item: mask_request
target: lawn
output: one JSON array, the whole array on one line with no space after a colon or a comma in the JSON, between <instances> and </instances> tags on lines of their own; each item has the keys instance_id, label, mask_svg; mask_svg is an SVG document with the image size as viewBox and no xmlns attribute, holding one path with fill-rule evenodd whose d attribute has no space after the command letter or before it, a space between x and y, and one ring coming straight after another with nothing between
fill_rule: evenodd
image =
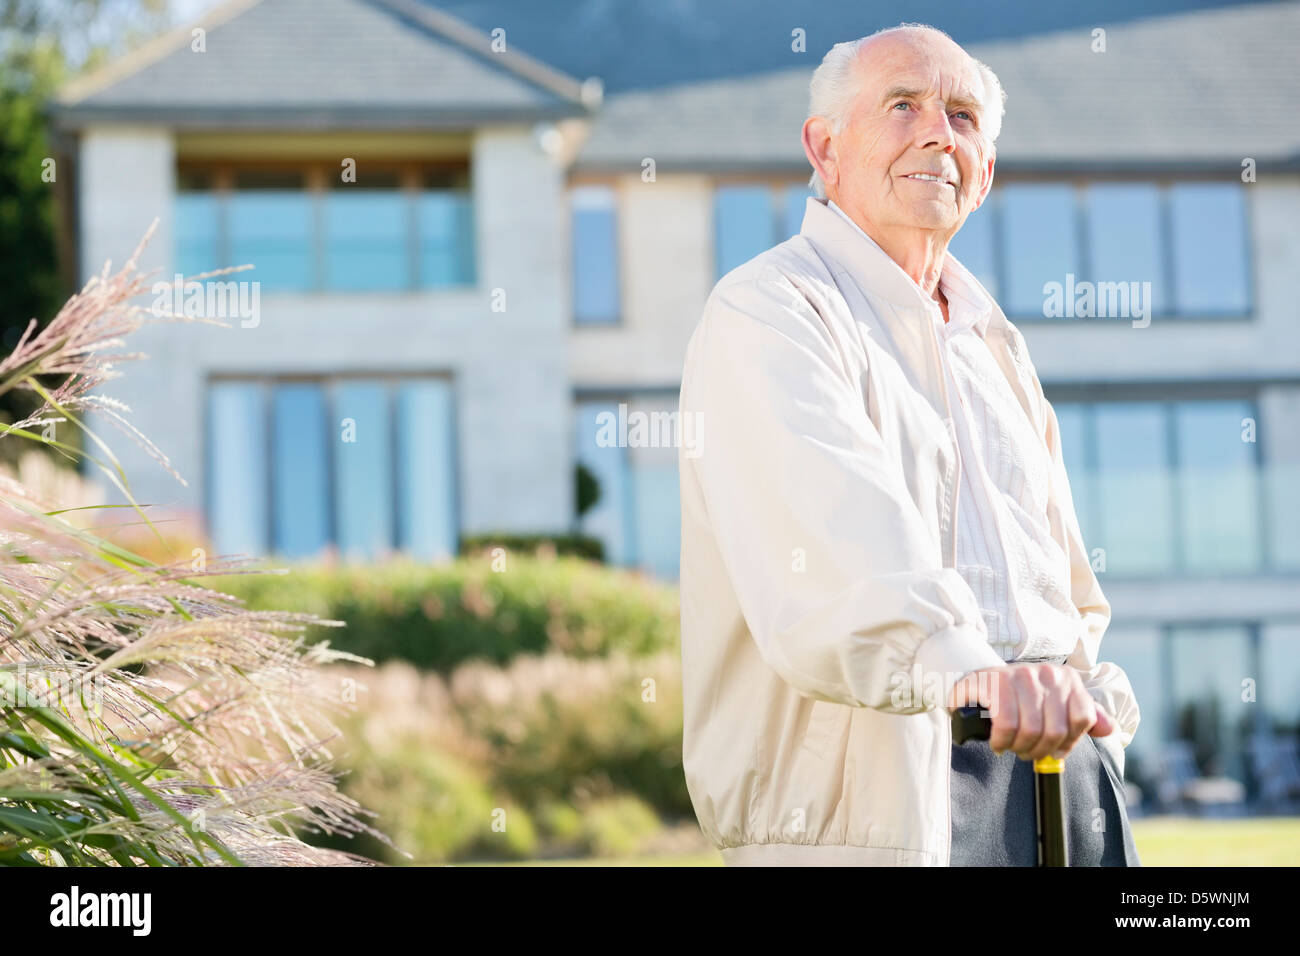
<instances>
[{"instance_id":1,"label":"lawn","mask_svg":"<svg viewBox=\"0 0 1300 956\"><path fill-rule=\"evenodd\" d=\"M1134 837L1143 866L1292 866L1300 864L1300 817L1266 817L1232 820L1204 820L1184 817L1162 816L1133 821ZM533 861L510 865L535 866L721 866L721 858L715 851L688 855L622 858Z\"/></svg>"}]
</instances>

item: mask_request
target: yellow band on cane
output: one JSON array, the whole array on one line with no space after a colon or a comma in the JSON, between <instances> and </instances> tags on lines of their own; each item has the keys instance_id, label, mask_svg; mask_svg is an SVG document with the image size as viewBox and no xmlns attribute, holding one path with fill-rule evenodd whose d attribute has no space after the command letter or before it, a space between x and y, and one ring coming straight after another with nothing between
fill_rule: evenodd
<instances>
[{"instance_id":1,"label":"yellow band on cane","mask_svg":"<svg viewBox=\"0 0 1300 956\"><path fill-rule=\"evenodd\" d=\"M1055 757L1049 755L1035 760L1034 763L1034 772L1042 774L1058 774L1063 773L1064 765L1064 759Z\"/></svg>"}]
</instances>

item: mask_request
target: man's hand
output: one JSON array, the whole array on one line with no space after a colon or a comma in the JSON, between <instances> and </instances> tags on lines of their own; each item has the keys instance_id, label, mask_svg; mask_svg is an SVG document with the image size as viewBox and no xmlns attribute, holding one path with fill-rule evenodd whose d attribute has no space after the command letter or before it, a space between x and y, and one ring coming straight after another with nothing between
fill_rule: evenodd
<instances>
[{"instance_id":1,"label":"man's hand","mask_svg":"<svg viewBox=\"0 0 1300 956\"><path fill-rule=\"evenodd\" d=\"M1082 735L1105 736L1115 731L1115 723L1087 692L1076 668L1048 663L1013 663L1006 667L992 668L971 672L954 685L948 708L977 705L988 710L992 718L991 748L996 755L1008 749L1027 761L1046 756L1065 757Z\"/></svg>"}]
</instances>

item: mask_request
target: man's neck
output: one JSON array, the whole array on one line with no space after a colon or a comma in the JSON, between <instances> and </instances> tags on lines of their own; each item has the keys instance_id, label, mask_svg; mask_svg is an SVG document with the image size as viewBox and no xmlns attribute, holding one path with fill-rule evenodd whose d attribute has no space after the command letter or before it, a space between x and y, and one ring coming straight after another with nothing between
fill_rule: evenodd
<instances>
[{"instance_id":1,"label":"man's neck","mask_svg":"<svg viewBox=\"0 0 1300 956\"><path fill-rule=\"evenodd\" d=\"M879 246L885 253L909 275L921 290L939 304L947 322L947 303L940 289L940 279L947 254L948 238L931 230L916 229L884 230L869 222L863 223L837 202L836 206Z\"/></svg>"}]
</instances>

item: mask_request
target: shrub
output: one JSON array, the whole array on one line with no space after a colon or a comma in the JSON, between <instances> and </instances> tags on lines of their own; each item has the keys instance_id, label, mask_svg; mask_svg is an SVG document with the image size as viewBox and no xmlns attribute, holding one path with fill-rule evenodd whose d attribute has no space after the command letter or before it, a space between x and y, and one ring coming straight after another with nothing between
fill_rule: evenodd
<instances>
[{"instance_id":1,"label":"shrub","mask_svg":"<svg viewBox=\"0 0 1300 956\"><path fill-rule=\"evenodd\" d=\"M341 722L344 732L345 792L379 813L376 822L411 858L384 855L394 862L425 862L527 854L570 855L596 851L618 853L657 824L657 816L692 817L681 765L680 657L675 650L644 658L573 659L557 654L518 657L505 668L479 663L464 665L448 679L394 661L374 669L340 668L340 677L357 685L356 704ZM354 844L331 841L326 844L383 856L382 848L365 841ZM492 810L506 809L506 831L492 831ZM654 822L618 800L633 797ZM645 678L653 677L654 701L646 700Z\"/></svg>"},{"instance_id":2,"label":"shrub","mask_svg":"<svg viewBox=\"0 0 1300 956\"><path fill-rule=\"evenodd\" d=\"M609 857L637 855L660 829L660 822L653 809L635 796L627 794L593 801L581 810L585 847L591 855Z\"/></svg>"},{"instance_id":3,"label":"shrub","mask_svg":"<svg viewBox=\"0 0 1300 956\"><path fill-rule=\"evenodd\" d=\"M222 578L220 586L255 609L286 607L346 622L343 632L330 632L330 641L341 649L376 661L405 660L420 668L445 673L472 659L503 665L519 654L540 654L555 651L582 658L621 652L638 657L678 646L677 590L636 573L609 568L572 557L543 558L509 553L503 571L495 571L492 559L471 557L436 565L422 564L403 557L367 565L314 563L294 565L284 575L263 574Z\"/></svg>"},{"instance_id":4,"label":"shrub","mask_svg":"<svg viewBox=\"0 0 1300 956\"><path fill-rule=\"evenodd\" d=\"M320 644L305 650L295 636L315 620L308 615L242 608L227 595L197 582L233 567L216 562L206 570L154 563L71 522L61 513L73 503L48 499L22 481L32 473L19 456L5 456L18 462L19 479L0 474L0 791L0 864L27 866L306 864L365 862L308 845L292 829L384 836L360 823L358 805L338 791L322 742L337 733L327 713L333 698L319 687L323 663L347 657ZM85 430L79 415L90 409L129 432L174 475L165 457L118 412L128 409L94 391L115 376L113 362L140 355L109 353L142 324L143 309L128 304L149 288L135 267L143 242L119 273L94 278L39 332L34 319L0 366L0 395L21 389L44 400L37 413L0 427L0 439L27 438L91 460L113 481L152 529L153 523L131 495L126 477L105 441L87 430L92 454L45 434L48 426L68 421Z\"/></svg>"},{"instance_id":5,"label":"shrub","mask_svg":"<svg viewBox=\"0 0 1300 956\"><path fill-rule=\"evenodd\" d=\"M459 544L461 556L479 555L497 548L504 548L509 552L525 554L565 555L585 558L599 563L604 561L604 545L602 539L576 534L536 534L497 533L468 535L461 536Z\"/></svg>"}]
</instances>

